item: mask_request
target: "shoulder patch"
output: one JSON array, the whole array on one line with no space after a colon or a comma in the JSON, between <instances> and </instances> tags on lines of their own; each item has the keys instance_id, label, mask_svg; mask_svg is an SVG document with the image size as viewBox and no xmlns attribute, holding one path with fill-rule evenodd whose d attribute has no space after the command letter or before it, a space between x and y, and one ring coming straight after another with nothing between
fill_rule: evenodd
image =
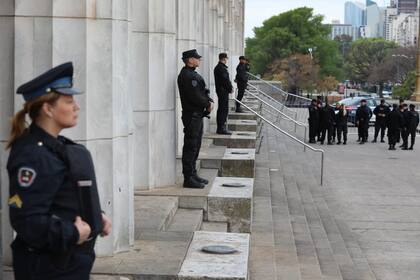
<instances>
[{"instance_id":1,"label":"shoulder patch","mask_svg":"<svg viewBox=\"0 0 420 280\"><path fill-rule=\"evenodd\" d=\"M31 186L36 177L37 174L35 170L31 168L27 167L21 167L18 171L18 182L20 186L25 188Z\"/></svg>"},{"instance_id":2,"label":"shoulder patch","mask_svg":"<svg viewBox=\"0 0 420 280\"><path fill-rule=\"evenodd\" d=\"M192 80L192 85L193 87L197 87L198 83L197 80Z\"/></svg>"},{"instance_id":3,"label":"shoulder patch","mask_svg":"<svg viewBox=\"0 0 420 280\"><path fill-rule=\"evenodd\" d=\"M22 201L18 194L15 195L9 198L8 203L9 207L16 208L20 208L18 209L22 208Z\"/></svg>"}]
</instances>

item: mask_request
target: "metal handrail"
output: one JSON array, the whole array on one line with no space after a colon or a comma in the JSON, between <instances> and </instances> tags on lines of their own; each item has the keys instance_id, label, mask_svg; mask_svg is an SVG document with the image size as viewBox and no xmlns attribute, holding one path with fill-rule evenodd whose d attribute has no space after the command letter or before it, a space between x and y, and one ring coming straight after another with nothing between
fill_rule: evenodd
<instances>
[{"instance_id":1,"label":"metal handrail","mask_svg":"<svg viewBox=\"0 0 420 280\"><path fill-rule=\"evenodd\" d=\"M284 117L283 119L293 122L295 125L295 131L296 133L296 128L297 126L304 127L304 134L303 141L306 142L307 128L308 126L305 124L295 120L289 116L288 116L276 108L256 95L254 94L249 91L246 92L255 98L257 98L259 101L268 106ZM307 147L304 147L304 151L306 148Z\"/></svg>"},{"instance_id":2,"label":"metal handrail","mask_svg":"<svg viewBox=\"0 0 420 280\"><path fill-rule=\"evenodd\" d=\"M324 155L325 151L321 149L317 149L309 145L283 130L270 121L268 120L263 116L258 113L242 102L235 98L233 98L233 99L262 120L266 123L273 127L276 130L287 136L289 138L302 145L314 152L318 152L321 153L321 174L320 183L321 187L323 185L324 169Z\"/></svg>"},{"instance_id":3,"label":"metal handrail","mask_svg":"<svg viewBox=\"0 0 420 280\"><path fill-rule=\"evenodd\" d=\"M301 96L295 94L289 93L273 85L267 81L262 79L257 76L252 74L252 73L247 72L248 75L268 85L284 94L292 96L303 99L309 101L311 101L311 99Z\"/></svg>"},{"instance_id":4,"label":"metal handrail","mask_svg":"<svg viewBox=\"0 0 420 280\"><path fill-rule=\"evenodd\" d=\"M294 115L295 121L297 118L297 112L292 110L286 106L286 105L275 99L260 89L250 84L247 85L249 86L256 90L264 96L271 100L272 101L282 106L282 109L286 109Z\"/></svg>"}]
</instances>

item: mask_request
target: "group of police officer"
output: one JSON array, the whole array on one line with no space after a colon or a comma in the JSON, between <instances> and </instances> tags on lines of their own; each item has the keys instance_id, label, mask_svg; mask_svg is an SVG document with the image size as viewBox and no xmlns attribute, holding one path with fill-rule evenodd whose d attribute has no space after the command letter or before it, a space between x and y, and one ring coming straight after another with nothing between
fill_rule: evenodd
<instances>
[{"instance_id":1,"label":"group of police officer","mask_svg":"<svg viewBox=\"0 0 420 280\"><path fill-rule=\"evenodd\" d=\"M206 87L206 83L201 75L195 71L200 64L201 57L195 49L183 52L182 60L185 64L178 77L178 85L182 107L182 119L184 127L184 142L182 154L182 161L184 181L183 186L186 188L203 188L209 183L207 179L202 178L197 174L196 163L200 151L203 132L203 118L209 116L213 109L213 100L210 96L210 90ZM217 127L216 134L229 135L232 133L227 129L226 123L229 109L229 94L233 93L233 87L229 75L227 63L229 56L225 53L220 53L218 63L214 69L215 85L218 98L217 123ZM247 60L244 56L240 56L237 68L237 73L235 78L238 88L238 95L237 99L241 101L247 86L249 65ZM241 113L243 112L239 103L237 101L236 108L236 112Z\"/></svg>"},{"instance_id":2,"label":"group of police officer","mask_svg":"<svg viewBox=\"0 0 420 280\"><path fill-rule=\"evenodd\" d=\"M369 122L373 115L376 115L374 138L371 143L376 143L380 132L381 143L385 143L384 139L386 130L388 130L387 137L388 135L389 150L396 150L395 146L402 138L402 143L400 147L404 150L413 150L417 129L419 122L419 114L415 109L415 105L411 104L409 106L401 99L399 105L393 104L391 109L382 98L380 104L372 111L367 105L367 101L363 99L356 111L355 118L355 124L358 129L358 140L359 144L365 144L368 140ZM318 99L313 99L309 107L309 143L314 143L319 142L322 146L326 139L327 133L327 144L332 146L335 142L336 137L337 139L336 144L341 144L346 145L347 141L349 114L348 110L344 104L337 103L335 109L326 102L323 106L320 96ZM408 147L408 139L411 135L411 142Z\"/></svg>"}]
</instances>

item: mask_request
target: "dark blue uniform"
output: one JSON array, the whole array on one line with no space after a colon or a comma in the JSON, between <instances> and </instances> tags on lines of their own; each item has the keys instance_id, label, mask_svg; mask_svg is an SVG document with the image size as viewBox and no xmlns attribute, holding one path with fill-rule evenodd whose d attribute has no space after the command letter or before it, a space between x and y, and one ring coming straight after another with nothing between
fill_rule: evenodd
<instances>
[{"instance_id":1,"label":"dark blue uniform","mask_svg":"<svg viewBox=\"0 0 420 280\"><path fill-rule=\"evenodd\" d=\"M217 133L226 132L226 122L228 114L229 104L229 94L233 91L233 87L231 83L229 75L228 68L223 62L219 62L215 68L214 72L216 91L218 98L217 122Z\"/></svg>"},{"instance_id":2,"label":"dark blue uniform","mask_svg":"<svg viewBox=\"0 0 420 280\"><path fill-rule=\"evenodd\" d=\"M236 69L237 74L236 75L235 80L237 84L238 89L238 93L237 100L242 101L248 82L248 74L247 72L248 68L247 64L243 63L239 63ZM236 111L241 112L241 107L239 103L236 103Z\"/></svg>"},{"instance_id":3,"label":"dark blue uniform","mask_svg":"<svg viewBox=\"0 0 420 280\"><path fill-rule=\"evenodd\" d=\"M89 273L92 267L95 257L93 248L95 239L80 246L76 244L79 238L78 230L73 224L76 216L80 216L78 194L69 175L66 163L48 146L55 145L63 145L66 141L64 137L54 138L36 125L32 124L27 134L16 141L12 146L7 166L10 182L10 195L9 204L11 225L18 235L12 244L14 272L16 280L67 279L89 279Z\"/></svg>"}]
</instances>

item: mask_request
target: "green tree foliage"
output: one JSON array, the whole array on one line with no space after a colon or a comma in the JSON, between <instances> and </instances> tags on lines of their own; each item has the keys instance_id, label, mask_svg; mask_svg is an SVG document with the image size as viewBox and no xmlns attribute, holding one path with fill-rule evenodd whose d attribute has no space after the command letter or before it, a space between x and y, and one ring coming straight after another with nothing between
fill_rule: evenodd
<instances>
[{"instance_id":1,"label":"green tree foliage","mask_svg":"<svg viewBox=\"0 0 420 280\"><path fill-rule=\"evenodd\" d=\"M323 76L331 75L336 77L341 76L341 62L338 43L327 38L331 31L329 26L322 24L323 16L313 14L313 9L305 7L303 7L274 16L264 22L262 27L254 28L255 37L246 39L246 54L251 60L253 65L252 72L265 75L273 61L285 59L292 55L299 54L308 54L308 48L313 48L313 56L319 63L321 68L319 73Z\"/></svg>"},{"instance_id":2,"label":"green tree foliage","mask_svg":"<svg viewBox=\"0 0 420 280\"><path fill-rule=\"evenodd\" d=\"M399 86L395 86L393 89L392 97L398 99L400 98L409 99L413 93L415 89L416 75L415 71L410 71L412 72L409 72L406 79L403 83L403 84Z\"/></svg>"},{"instance_id":3,"label":"green tree foliage","mask_svg":"<svg viewBox=\"0 0 420 280\"><path fill-rule=\"evenodd\" d=\"M387 41L381 38L371 38L367 39L360 39L353 42L346 58L346 66L348 77L352 80L363 83L369 81L369 77L371 77L371 82L376 79L378 81L384 80L379 77L372 78L371 74L375 72L375 68L383 64L386 59L397 46L394 42Z\"/></svg>"}]
</instances>

